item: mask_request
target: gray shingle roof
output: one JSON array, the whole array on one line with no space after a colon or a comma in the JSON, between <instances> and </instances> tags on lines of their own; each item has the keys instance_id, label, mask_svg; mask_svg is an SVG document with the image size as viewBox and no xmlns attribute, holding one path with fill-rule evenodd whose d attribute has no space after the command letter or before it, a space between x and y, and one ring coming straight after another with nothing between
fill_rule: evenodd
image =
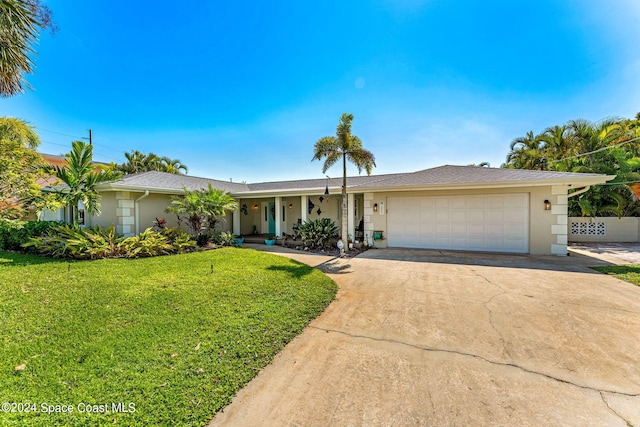
<instances>
[{"instance_id":1,"label":"gray shingle roof","mask_svg":"<svg viewBox=\"0 0 640 427\"><path fill-rule=\"evenodd\" d=\"M410 173L347 177L347 188L366 188L375 189L424 186L491 184L537 181L562 182L571 183L587 177L598 178L604 183L606 175L544 171L445 165ZM340 187L343 181L339 178L268 182L245 184L184 175L178 175L154 171L137 174L128 175L108 185L115 187L180 191L185 187L190 190L205 188L210 184L214 187L235 194L244 194L279 191L312 190L324 189L327 184L331 188Z\"/></svg>"},{"instance_id":2,"label":"gray shingle roof","mask_svg":"<svg viewBox=\"0 0 640 427\"><path fill-rule=\"evenodd\" d=\"M245 184L184 175L180 175L154 171L150 171L137 174L127 175L116 181L109 183L113 186L132 187L137 187L147 189L181 190L185 187L189 190L195 190L205 188L210 184L214 187L229 192L241 192L247 190L247 185Z\"/></svg>"},{"instance_id":3,"label":"gray shingle roof","mask_svg":"<svg viewBox=\"0 0 640 427\"><path fill-rule=\"evenodd\" d=\"M331 188L342 187L342 178L338 177L329 179L325 178L289 181L266 182L260 183L254 183L248 184L248 191L270 191L283 190L324 189L327 185ZM357 176L347 177L347 187L353 187L371 183L382 179L386 179L400 176L401 174L390 174L386 175Z\"/></svg>"},{"instance_id":4,"label":"gray shingle roof","mask_svg":"<svg viewBox=\"0 0 640 427\"><path fill-rule=\"evenodd\" d=\"M481 167L477 166L460 166L446 165L410 173L400 174L393 177L366 184L362 187L394 187L431 185L491 183L529 181L556 181L577 180L588 176L605 178L605 175L532 170Z\"/></svg>"}]
</instances>

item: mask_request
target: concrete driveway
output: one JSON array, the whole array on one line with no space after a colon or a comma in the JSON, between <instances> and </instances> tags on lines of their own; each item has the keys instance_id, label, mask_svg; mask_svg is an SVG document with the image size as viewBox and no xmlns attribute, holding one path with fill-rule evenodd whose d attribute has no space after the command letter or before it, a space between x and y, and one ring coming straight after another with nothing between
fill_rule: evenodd
<instances>
[{"instance_id":1,"label":"concrete driveway","mask_svg":"<svg viewBox=\"0 0 640 427\"><path fill-rule=\"evenodd\" d=\"M567 258L476 254L413 250L371 250L352 260L338 260L272 249L319 267L339 284L337 299L275 358L270 364L234 398L233 402L213 419L210 426L272 425L277 426L425 426L505 425L630 426L640 427L640 288L586 268L603 262L576 255Z\"/></svg>"}]
</instances>

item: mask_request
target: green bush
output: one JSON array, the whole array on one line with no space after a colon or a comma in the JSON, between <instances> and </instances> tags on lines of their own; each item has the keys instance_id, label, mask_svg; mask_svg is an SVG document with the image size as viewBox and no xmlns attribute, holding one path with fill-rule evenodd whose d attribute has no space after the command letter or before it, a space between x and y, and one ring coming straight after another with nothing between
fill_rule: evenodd
<instances>
[{"instance_id":1,"label":"green bush","mask_svg":"<svg viewBox=\"0 0 640 427\"><path fill-rule=\"evenodd\" d=\"M151 257L151 256L166 255L171 253L173 248L168 242L167 237L161 233L153 231L151 228L148 228L138 235L133 236L126 238L120 242L119 246L121 247L128 258Z\"/></svg>"},{"instance_id":2,"label":"green bush","mask_svg":"<svg viewBox=\"0 0 640 427\"><path fill-rule=\"evenodd\" d=\"M210 240L213 243L220 246L231 246L235 245L235 236L232 234L234 233L226 232L215 231L211 233Z\"/></svg>"},{"instance_id":3,"label":"green bush","mask_svg":"<svg viewBox=\"0 0 640 427\"><path fill-rule=\"evenodd\" d=\"M300 225L297 231L297 235L302 238L306 246L313 248L325 248L329 246L331 239L338 237L338 229L335 223L330 218L321 218L316 220L306 222Z\"/></svg>"},{"instance_id":4,"label":"green bush","mask_svg":"<svg viewBox=\"0 0 640 427\"><path fill-rule=\"evenodd\" d=\"M162 231L162 234L166 236L169 244L173 246L173 251L178 254L186 252L193 250L197 247L197 244L189 234L183 230L178 228L167 228Z\"/></svg>"},{"instance_id":5,"label":"green bush","mask_svg":"<svg viewBox=\"0 0 640 427\"><path fill-rule=\"evenodd\" d=\"M125 257L130 258L146 257L176 253L181 253L191 250L196 247L195 243L184 231L173 229L168 229L158 233L149 228L139 235L126 238L116 233L113 225L107 228L96 226L92 228L84 228L77 225L57 225L49 230L49 233L45 236L30 238L27 243L23 244L23 248L32 248L39 253L57 258L92 259Z\"/></svg>"},{"instance_id":6,"label":"green bush","mask_svg":"<svg viewBox=\"0 0 640 427\"><path fill-rule=\"evenodd\" d=\"M35 237L43 236L47 234L49 230L61 223L54 221L30 221L8 220L0 219L0 250L23 251L22 244L28 242L30 238Z\"/></svg>"}]
</instances>

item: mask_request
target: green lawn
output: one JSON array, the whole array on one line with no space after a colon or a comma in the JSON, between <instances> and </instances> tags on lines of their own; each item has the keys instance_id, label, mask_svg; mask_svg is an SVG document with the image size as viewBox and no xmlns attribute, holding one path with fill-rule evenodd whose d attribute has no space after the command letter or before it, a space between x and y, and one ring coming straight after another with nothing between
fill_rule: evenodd
<instances>
[{"instance_id":1,"label":"green lawn","mask_svg":"<svg viewBox=\"0 0 640 427\"><path fill-rule=\"evenodd\" d=\"M617 278L634 284L640 286L640 265L634 265L615 266L597 267L591 267L595 270L607 274L611 275Z\"/></svg>"},{"instance_id":2,"label":"green lawn","mask_svg":"<svg viewBox=\"0 0 640 427\"><path fill-rule=\"evenodd\" d=\"M31 426L143 425L202 426L230 401L234 394L272 360L273 356L329 304L337 290L335 283L318 271L289 259L247 249L229 248L206 252L133 260L105 260L72 262L0 252L0 402L16 402L12 409L22 409L23 403L35 404L37 412L21 413L0 411L0 425ZM44 413L51 408L42 405L72 405L73 413ZM135 412L116 412L112 402L117 410L135 408ZM106 413L80 412L106 409ZM24 370L15 370L25 363Z\"/></svg>"}]
</instances>

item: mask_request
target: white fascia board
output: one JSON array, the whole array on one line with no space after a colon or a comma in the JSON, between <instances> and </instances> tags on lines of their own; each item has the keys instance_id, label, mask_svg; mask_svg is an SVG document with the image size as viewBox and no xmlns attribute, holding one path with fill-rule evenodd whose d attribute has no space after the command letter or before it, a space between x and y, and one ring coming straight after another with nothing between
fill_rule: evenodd
<instances>
[{"instance_id":1,"label":"white fascia board","mask_svg":"<svg viewBox=\"0 0 640 427\"><path fill-rule=\"evenodd\" d=\"M156 187L142 186L112 185L114 184L103 184L95 187L100 191L119 191L140 192L144 193L147 189L150 193L161 194L180 195L184 194L184 190L169 189Z\"/></svg>"},{"instance_id":2,"label":"white fascia board","mask_svg":"<svg viewBox=\"0 0 640 427\"><path fill-rule=\"evenodd\" d=\"M324 195L325 188L314 188L312 189L294 189L288 190L284 189L260 191L236 192L231 193L232 196L238 198L258 198L282 196L285 197L290 196L290 197L307 195L308 196L313 196L318 195L320 191ZM330 195L337 195L341 194L341 187L329 187ZM348 187L347 192L349 193L353 192Z\"/></svg>"}]
</instances>

